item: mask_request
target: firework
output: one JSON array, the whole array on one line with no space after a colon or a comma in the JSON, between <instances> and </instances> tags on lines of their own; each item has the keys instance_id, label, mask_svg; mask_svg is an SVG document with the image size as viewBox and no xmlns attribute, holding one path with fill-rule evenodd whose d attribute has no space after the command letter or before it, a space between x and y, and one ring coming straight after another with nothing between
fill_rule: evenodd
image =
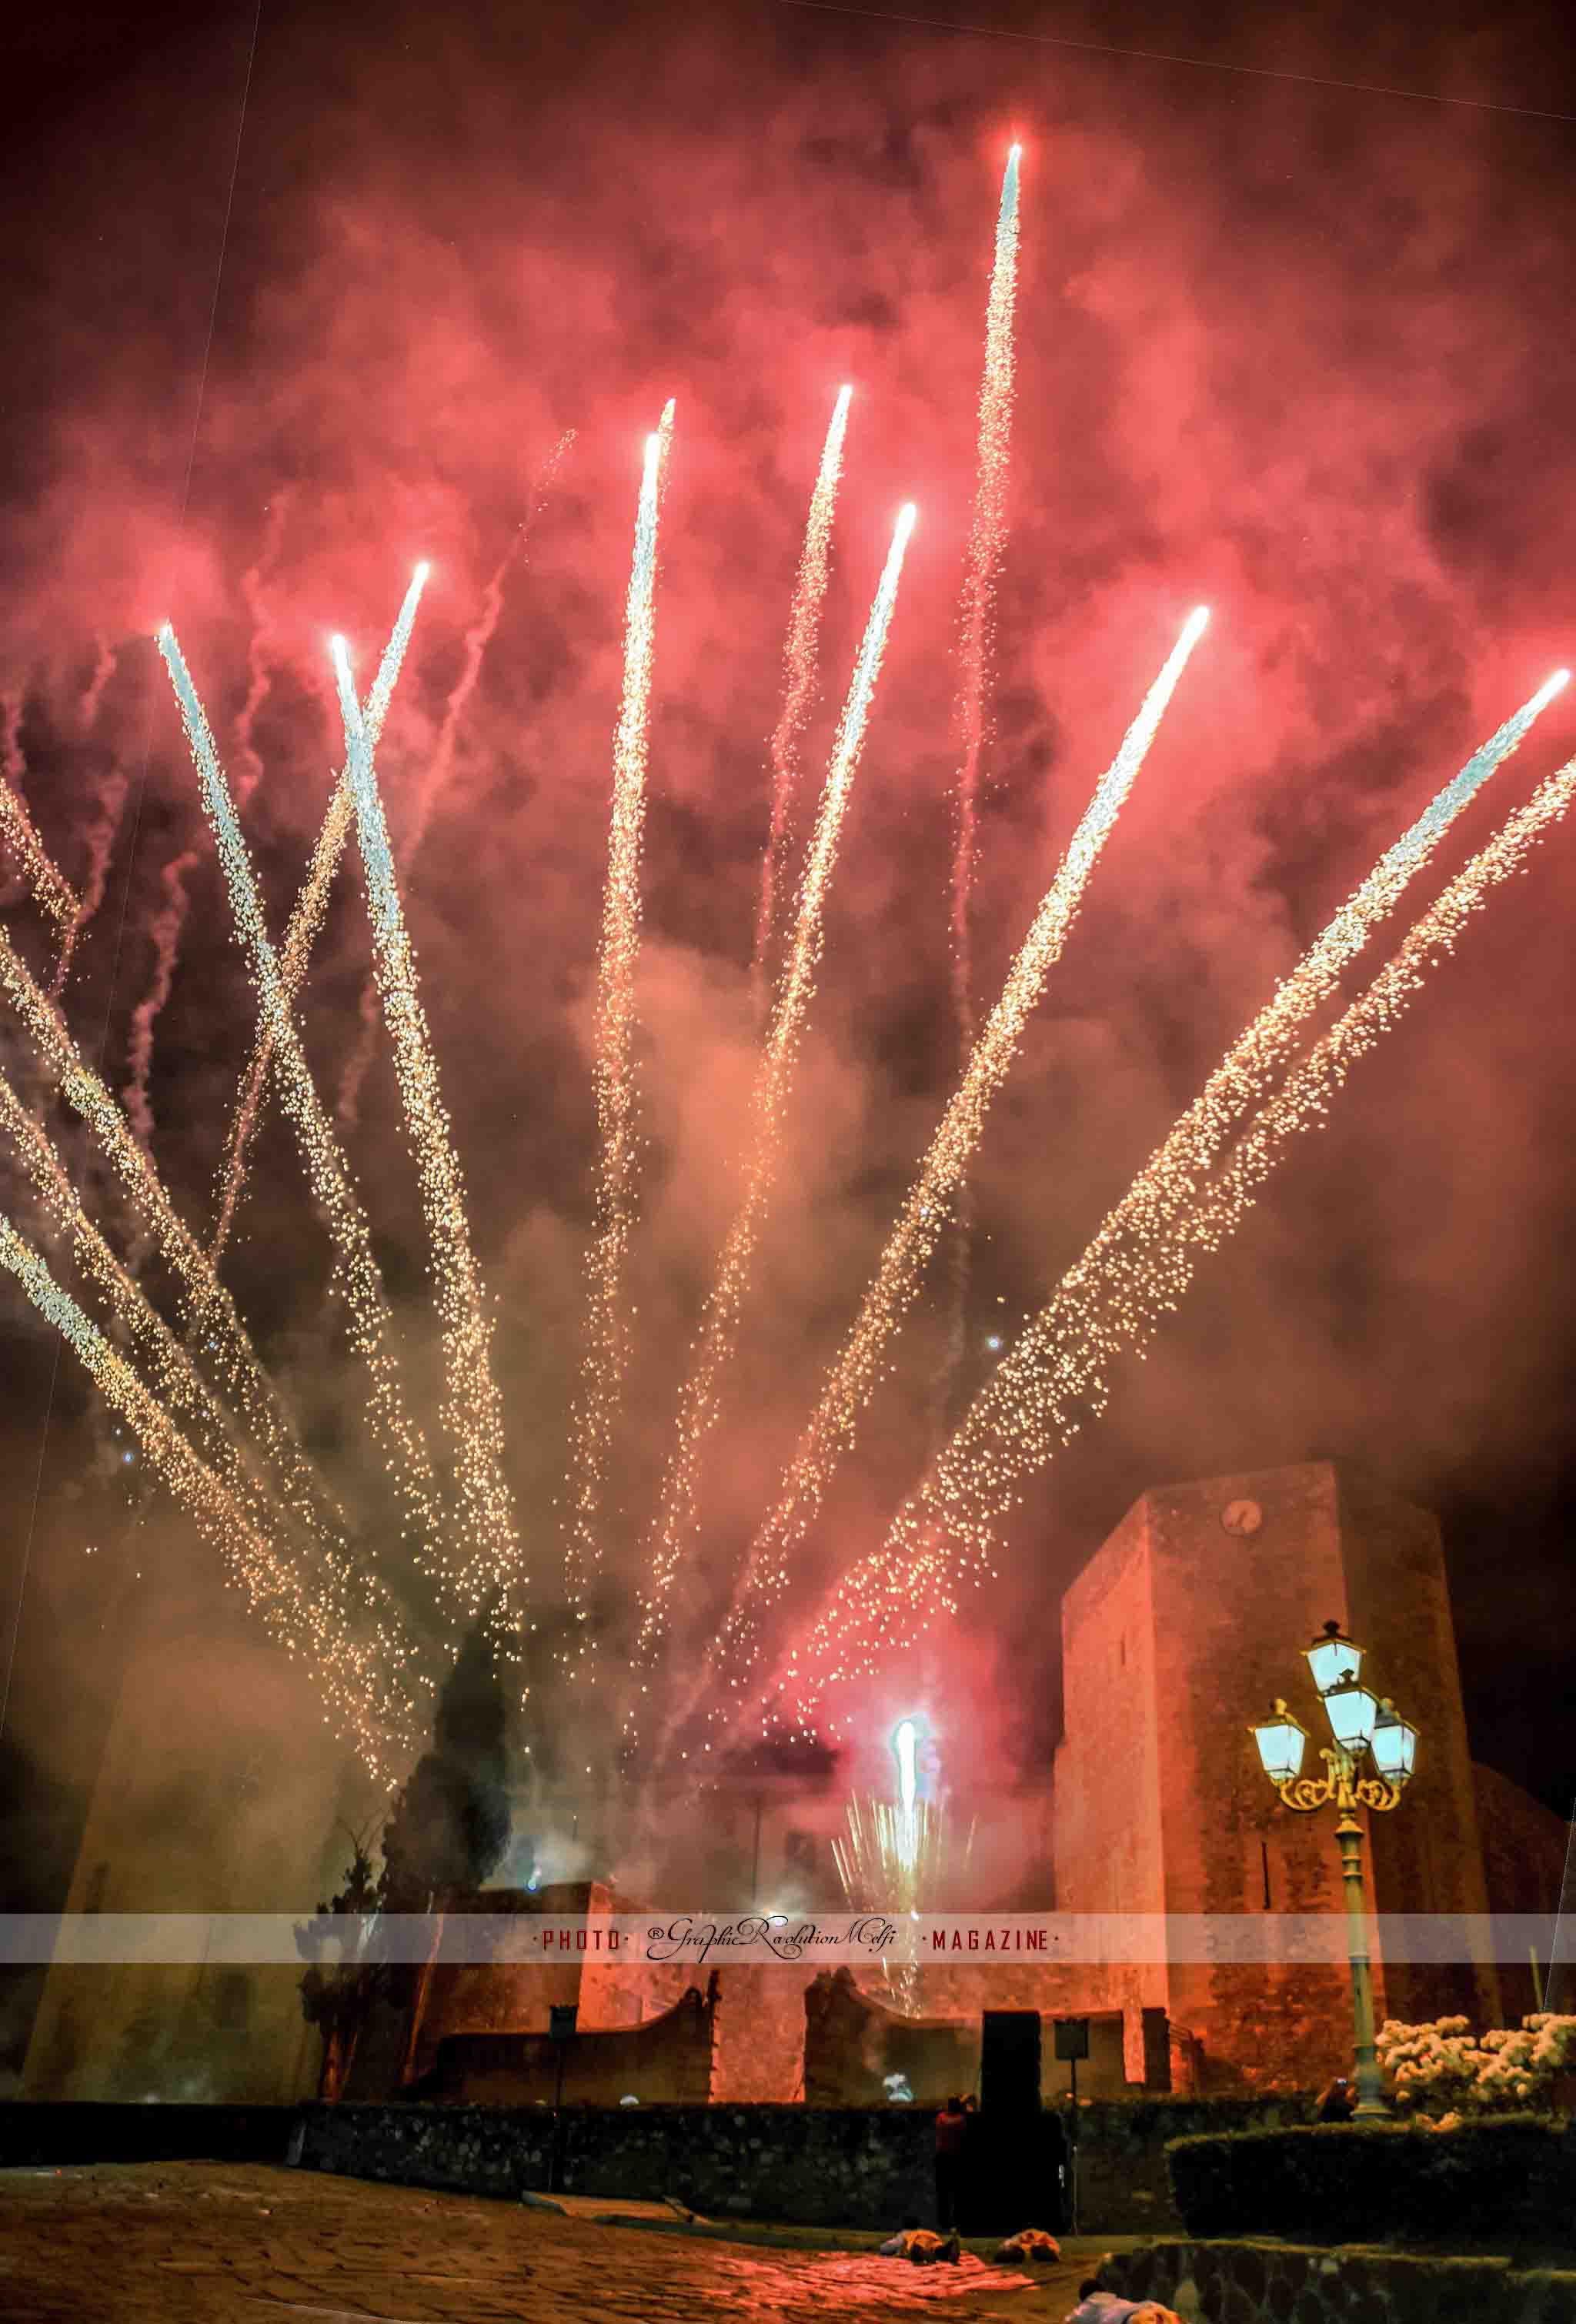
<instances>
[{"instance_id":1,"label":"firework","mask_svg":"<svg viewBox=\"0 0 1576 2324\"><path fill-rule=\"evenodd\" d=\"M293 1010L308 973L311 954L326 916L332 882L355 818L355 804L346 770L342 771L333 791L305 881L290 919L279 955L280 982L287 1012ZM272 1016L266 1007L261 1012L251 1056L244 1072L219 1176L217 1213L209 1255L216 1263L228 1238L244 1182L248 1154L274 1048ZM417 567L364 709L369 744L375 750L388 713L429 567L424 563Z\"/></svg>"},{"instance_id":2,"label":"firework","mask_svg":"<svg viewBox=\"0 0 1576 2324\"><path fill-rule=\"evenodd\" d=\"M985 352L978 412L976 486L959 609L960 683L956 706L960 747L950 909L951 972L958 1060L966 1061L975 1042L971 907L977 836L978 792L987 732L987 710L997 585L1007 539L1007 493L1014 382L1014 319L1018 238L1018 145L1011 147L1004 173L987 307ZM935 1383L938 1419L943 1415L963 1350L970 1268L967 1185L957 1194L958 1231L952 1241L947 1296L949 1321L945 1354Z\"/></svg>"},{"instance_id":3,"label":"firework","mask_svg":"<svg viewBox=\"0 0 1576 2324\"><path fill-rule=\"evenodd\" d=\"M892 1748L898 1763L899 1794L897 1803L856 1795L847 1803L843 1835L831 1842L834 1861L846 1897L853 1910L916 1919L923 1910L934 1909L944 1881L954 1868L943 1804L917 1797L917 1731L913 1720L903 1720L893 1732ZM921 2004L918 1964L910 1959L895 1966L883 1958L881 1967L895 2004L906 2015L916 2015ZM959 1852L960 1868L967 1867L974 1838L972 1824Z\"/></svg>"},{"instance_id":4,"label":"firework","mask_svg":"<svg viewBox=\"0 0 1576 2324\"><path fill-rule=\"evenodd\" d=\"M634 980L641 930L640 872L648 755L659 507L676 408L670 399L647 443L625 617L623 686L614 745L614 780L608 868L604 899L595 1007L594 1065L599 1138L595 1231L586 1261L587 1305L580 1380L574 1404L565 1551L567 1594L578 1621L585 1621L589 1593L601 1566L610 1445L628 1362L628 1326L622 1306L622 1285L632 1221L637 1156L634 1060ZM573 1665L594 1678L593 1638L584 1632L570 1657Z\"/></svg>"},{"instance_id":5,"label":"firework","mask_svg":"<svg viewBox=\"0 0 1576 2324\"><path fill-rule=\"evenodd\" d=\"M446 1366L445 1418L456 1448L455 1468L468 1554L450 1565L448 1579L474 1615L494 1592L516 1593L525 1586L504 1468L502 1407L492 1370L484 1292L471 1245L462 1174L454 1148L400 897L370 743L343 639L331 641L373 930L377 982L393 1054L432 1250Z\"/></svg>"},{"instance_id":6,"label":"firework","mask_svg":"<svg viewBox=\"0 0 1576 2324\"><path fill-rule=\"evenodd\" d=\"M884 1546L844 1578L802 1652L791 1654L787 1685L799 1720L812 1716L824 1685L873 1668L877 1658L914 1639L938 1616L956 1613L961 1589L990 1580L995 1528L1018 1502L1021 1480L1043 1466L1109 1398L1105 1367L1120 1351L1143 1349L1190 1285L1199 1252L1214 1251L1240 1222L1292 1137L1321 1124L1350 1065L1395 1024L1494 888L1522 869L1532 846L1566 813L1576 792L1576 760L1544 781L1408 932L1393 960L1288 1074L1274 1099L1258 1111L1212 1185L1203 1176L1221 1155L1225 1132L1212 1114L1207 1130L1196 1120L1203 1100L1183 1121L1194 1125L1184 1150L1175 1131L982 1392L943 1454L896 1518ZM1288 993L1311 960L1350 959L1364 942L1368 881L1279 990ZM1433 844L1462 799L1458 777L1372 877L1400 856L1427 825ZM1560 672L1497 738L1522 732L1566 679ZM1255 1074L1283 1032L1277 1019L1253 1056ZM1122 1236L1133 1217L1144 1222L1143 1240ZM1389 875L1396 896L1411 872L1396 869ZM1279 995L1244 1041L1277 1010Z\"/></svg>"},{"instance_id":7,"label":"firework","mask_svg":"<svg viewBox=\"0 0 1576 2324\"><path fill-rule=\"evenodd\" d=\"M852 387L844 385L839 392L823 449L793 595L785 650L782 710L769 747L772 783L771 820L762 865L752 967L760 1010L764 1014L776 913L776 886L796 772L797 745L815 700L820 620L829 574L831 537Z\"/></svg>"},{"instance_id":8,"label":"firework","mask_svg":"<svg viewBox=\"0 0 1576 2324\"><path fill-rule=\"evenodd\" d=\"M751 1262L770 1190L785 1112L824 942L825 899L836 858L841 831L862 748L916 510L910 503L902 509L862 641L835 742L798 892L793 944L779 989L755 1084L751 1109L752 1148L745 1195L726 1239L716 1277L704 1311L695 1359L681 1400L677 1443L668 1470L653 1537L650 1587L645 1597L636 1656L649 1665L665 1629L669 1592L678 1566L697 1529L696 1493L701 1445L717 1420L723 1377L732 1360Z\"/></svg>"},{"instance_id":9,"label":"firework","mask_svg":"<svg viewBox=\"0 0 1576 2324\"><path fill-rule=\"evenodd\" d=\"M296 1131L304 1168L336 1252L335 1283L344 1292L351 1321L350 1341L367 1365L371 1384L369 1411L374 1431L385 1448L401 1501L404 1528L419 1563L439 1578L447 1578L443 1531L435 1506L431 1469L423 1439L406 1414L401 1391L390 1315L367 1222L317 1091L284 991L277 957L267 934L253 867L212 735L171 628L167 622L157 640L177 696L240 936L249 959L263 1012L272 1033L282 1099ZM212 1268L203 1259L206 1278L213 1283Z\"/></svg>"},{"instance_id":10,"label":"firework","mask_svg":"<svg viewBox=\"0 0 1576 2324\"><path fill-rule=\"evenodd\" d=\"M80 908L78 898L46 853L16 785L24 771L20 742L22 702L14 697L4 704L0 731L0 842L7 842L20 862L22 872L32 895L62 939L69 941Z\"/></svg>"},{"instance_id":11,"label":"firework","mask_svg":"<svg viewBox=\"0 0 1576 2324\"><path fill-rule=\"evenodd\" d=\"M760 1608L756 1594L777 1595L788 1585L789 1561L818 1514L838 1460L853 1448L860 1416L880 1382L883 1357L917 1295L924 1269L954 1213L991 1102L1006 1079L1027 1025L1073 926L1089 878L1152 742L1184 667L1207 622L1207 608L1194 611L1090 801L920 1167L855 1320L784 1478L775 1507L755 1538L711 1662L724 1668L751 1660Z\"/></svg>"},{"instance_id":12,"label":"firework","mask_svg":"<svg viewBox=\"0 0 1576 2324\"><path fill-rule=\"evenodd\" d=\"M343 1606L305 1587L236 1498L203 1462L123 1356L117 1352L7 1219L0 1214L0 1263L15 1276L39 1312L60 1332L107 1402L131 1427L152 1467L223 1559L233 1580L280 1646L307 1660L323 1693L328 1718L355 1746L373 1775L383 1780L415 1746L410 1702L385 1678L392 1642L387 1637L359 1640L346 1625Z\"/></svg>"}]
</instances>

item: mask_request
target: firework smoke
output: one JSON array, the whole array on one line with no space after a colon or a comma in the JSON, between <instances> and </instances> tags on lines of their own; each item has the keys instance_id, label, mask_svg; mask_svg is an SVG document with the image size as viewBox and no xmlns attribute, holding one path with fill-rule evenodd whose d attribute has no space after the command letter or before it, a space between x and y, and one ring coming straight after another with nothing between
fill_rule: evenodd
<instances>
[{"instance_id":1,"label":"firework smoke","mask_svg":"<svg viewBox=\"0 0 1576 2324\"><path fill-rule=\"evenodd\" d=\"M269 520L257 561L243 575L242 590L252 624L247 655L248 687L235 726L234 790L238 809L244 810L265 770L252 741L255 722L271 691L274 659L272 650L275 622L266 592L278 558L281 535L294 497L288 486L276 492L268 510Z\"/></svg>"},{"instance_id":2,"label":"firework smoke","mask_svg":"<svg viewBox=\"0 0 1576 2324\"><path fill-rule=\"evenodd\" d=\"M500 1611L519 1615L525 1582L505 1472L502 1407L492 1370L485 1295L472 1250L462 1176L453 1143L401 902L370 742L342 638L331 642L373 929L377 983L393 1054L431 1244L446 1367L445 1418L454 1442L465 1553L449 1565L448 1579L474 1618L485 1601L501 1592Z\"/></svg>"},{"instance_id":3,"label":"firework smoke","mask_svg":"<svg viewBox=\"0 0 1576 2324\"><path fill-rule=\"evenodd\" d=\"M94 669L80 700L78 713L84 732L91 733L96 724L103 693L118 668L118 658L115 650L102 637L96 639L96 657Z\"/></svg>"},{"instance_id":4,"label":"firework smoke","mask_svg":"<svg viewBox=\"0 0 1576 2324\"><path fill-rule=\"evenodd\" d=\"M1202 607L1192 614L1084 813L921 1165L853 1324L823 1388L816 1410L799 1441L770 1515L758 1532L710 1664L736 1674L752 1662L763 1599L776 1598L789 1585L791 1557L817 1516L838 1462L855 1443L859 1416L880 1382L883 1357L917 1296L924 1270L954 1212L992 1100L1007 1077L1030 1016L1072 929L1089 878L1157 732L1162 717L1209 616ZM705 1675L681 1716L687 1716L705 1683Z\"/></svg>"},{"instance_id":5,"label":"firework smoke","mask_svg":"<svg viewBox=\"0 0 1576 2324\"><path fill-rule=\"evenodd\" d=\"M772 787L770 826L762 864L752 966L758 1016L765 1019L776 912L776 887L796 773L797 744L815 702L820 621L829 574L831 539L852 387L844 385L839 392L823 449L793 595L785 649L782 710L769 746Z\"/></svg>"},{"instance_id":6,"label":"firework smoke","mask_svg":"<svg viewBox=\"0 0 1576 2324\"><path fill-rule=\"evenodd\" d=\"M705 1308L680 1406L677 1441L667 1471L652 1541L650 1587L645 1597L636 1657L649 1665L666 1629L668 1596L679 1563L696 1540L700 1458L704 1442L719 1417L723 1379L733 1360L751 1266L770 1192L783 1124L824 942L825 908L845 814L862 749L916 510L907 503L900 513L860 650L834 744L798 895L794 938L777 998L752 1093L751 1159L744 1199L732 1224Z\"/></svg>"},{"instance_id":7,"label":"firework smoke","mask_svg":"<svg viewBox=\"0 0 1576 2324\"><path fill-rule=\"evenodd\" d=\"M200 860L197 851L188 849L166 864L161 877L165 900L150 930L155 954L153 973L148 991L133 1014L129 1037L132 1075L122 1095L135 1134L144 1146L152 1145L154 1124L148 1093L156 1024L172 989L180 941L190 907L185 881Z\"/></svg>"},{"instance_id":8,"label":"firework smoke","mask_svg":"<svg viewBox=\"0 0 1576 2324\"><path fill-rule=\"evenodd\" d=\"M604 899L594 1021L594 1075L599 1136L595 1234L586 1261L587 1305L580 1380L573 1408L566 1553L567 1595L579 1623L589 1614L588 1596L602 1566L610 1446L628 1363L628 1324L621 1305L624 1263L632 1224L637 1156L633 1048L634 986L641 928L640 872L648 753L659 508L676 407L670 399L647 444L625 618L623 687L614 746L614 781L608 869ZM570 1655L572 1665L594 1679L594 1640L584 1632Z\"/></svg>"},{"instance_id":9,"label":"firework smoke","mask_svg":"<svg viewBox=\"0 0 1576 2324\"><path fill-rule=\"evenodd\" d=\"M38 1311L61 1333L106 1401L130 1426L151 1465L213 1547L277 1643L307 1661L325 1700L328 1716L341 1733L353 1740L370 1773L382 1780L410 1757L416 1740L410 1702L385 1677L391 1642L385 1637L368 1644L353 1634L341 1605L304 1586L237 1499L201 1460L124 1357L116 1351L6 1218L0 1214L0 1264L15 1276Z\"/></svg>"},{"instance_id":10,"label":"firework smoke","mask_svg":"<svg viewBox=\"0 0 1576 2324\"><path fill-rule=\"evenodd\" d=\"M1393 960L1295 1067L1250 1125L1212 1188L1205 1183L1228 1138L1309 1018L1479 784L1517 743L1567 677L1561 671L1483 747L1341 908L1239 1043L979 1396L943 1454L895 1519L885 1545L846 1575L805 1644L790 1655L785 1686L799 1721L813 1717L825 1686L873 1668L876 1658L916 1639L937 1615L956 1613L960 1588L991 1579L994 1528L1018 1501L1021 1480L1045 1465L1110 1396L1103 1367L1122 1351L1141 1350L1191 1284L1198 1251L1213 1251L1237 1226L1292 1136L1322 1122L1351 1064L1393 1026L1493 889L1523 867L1528 851L1565 814L1576 791L1576 761L1549 778L1411 929Z\"/></svg>"},{"instance_id":11,"label":"firework smoke","mask_svg":"<svg viewBox=\"0 0 1576 2324\"><path fill-rule=\"evenodd\" d=\"M107 884L109 867L129 792L129 780L118 766L111 767L98 789L97 815L87 831L88 871L77 912L64 938L51 990L52 998L60 1000L68 981L78 942L100 908Z\"/></svg>"}]
</instances>

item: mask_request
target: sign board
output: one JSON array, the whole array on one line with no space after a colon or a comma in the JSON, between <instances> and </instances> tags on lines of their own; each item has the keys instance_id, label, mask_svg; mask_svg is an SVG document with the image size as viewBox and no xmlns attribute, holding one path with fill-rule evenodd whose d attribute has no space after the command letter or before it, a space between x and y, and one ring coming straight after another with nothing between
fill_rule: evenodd
<instances>
[{"instance_id":1,"label":"sign board","mask_svg":"<svg viewBox=\"0 0 1576 2324\"><path fill-rule=\"evenodd\" d=\"M576 2029L577 2004L549 2006L549 2034L552 2040L558 2042L567 2040L575 2034Z\"/></svg>"},{"instance_id":2,"label":"sign board","mask_svg":"<svg viewBox=\"0 0 1576 2324\"><path fill-rule=\"evenodd\" d=\"M1087 2017L1054 2021L1054 2056L1057 2061L1069 2062L1087 2060L1089 2055L1089 2022Z\"/></svg>"}]
</instances>

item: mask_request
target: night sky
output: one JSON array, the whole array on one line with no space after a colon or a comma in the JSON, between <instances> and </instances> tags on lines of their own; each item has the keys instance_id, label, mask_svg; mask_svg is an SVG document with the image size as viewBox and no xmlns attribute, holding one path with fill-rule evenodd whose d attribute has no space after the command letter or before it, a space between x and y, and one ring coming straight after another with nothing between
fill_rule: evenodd
<instances>
[{"instance_id":1,"label":"night sky","mask_svg":"<svg viewBox=\"0 0 1576 2324\"><path fill-rule=\"evenodd\" d=\"M1090 792L1189 611L1214 610L1002 1097L976 1176L968 1372L1046 1297L1226 1045L1373 861L1475 748L1576 649L1570 254L1576 233L1576 77L1554 12L1422 11L1375 30L1365 11L991 7L1000 38L762 1L673 9L51 11L1 34L8 329L0 366L0 691L21 706L19 788L67 878L81 882L107 787L124 779L105 901L83 941L69 1022L114 1087L147 997L171 865L189 910L152 1057L153 1151L186 1215L209 1216L213 1173L254 1012L152 631L171 617L236 770L248 677L267 673L253 743L263 767L246 816L275 927L282 924L339 763L325 637L332 628L368 673L418 556L435 562L379 763L397 853L489 581L530 519L407 908L490 1289L512 1475L543 1609L560 1591L557 1520L596 1125L587 1066L621 627L642 444L667 397L678 400L664 519L644 892L641 1086L648 1148L630 1297L639 1310L619 1489L636 1540L669 1441L677 1358L693 1327L735 1193L753 1021L748 973L783 630L816 459L838 383L854 383L801 836L898 503L919 504L901 602L833 892L825 964L726 1425L705 1497L711 1571L742 1549L834 1351L955 1074L947 992L953 645L972 487L985 290L1004 151L1023 141L1023 224L1009 540L976 894L976 999L988 1004ZM1029 1495L967 1682L987 1687L1013 1748L1037 1757L1055 1739L1056 1593L1145 1485L1315 1457L1346 1459L1441 1513L1477 1755L1569 1814L1572 1442L1571 1205L1576 1084L1569 1044L1576 831L1561 827L1295 1150L1143 1364L1123 1368L1108 1414ZM37 1831L68 1828L131 1625L226 1620L207 1558L165 1498L131 1536L120 1448L8 1277L0 1279L0 1656L16 1635L3 1743ZM230 1279L327 1470L376 1540L356 1369L323 1319L327 1248L276 1119L260 1147ZM878 1540L925 1452L922 1416L940 1342L933 1304L846 1467L806 1563L804 1610L851 1557ZM394 1082L380 1051L349 1145L426 1397L433 1359L423 1240ZM304 1021L330 1097L356 1038L370 948L358 868L341 874ZM1422 884L1416 910L1576 742L1568 695L1471 808ZM41 927L14 879L0 893L14 939L42 967ZM91 733L80 714L102 646L115 657ZM615 1556L615 1642L637 1570Z\"/></svg>"}]
</instances>

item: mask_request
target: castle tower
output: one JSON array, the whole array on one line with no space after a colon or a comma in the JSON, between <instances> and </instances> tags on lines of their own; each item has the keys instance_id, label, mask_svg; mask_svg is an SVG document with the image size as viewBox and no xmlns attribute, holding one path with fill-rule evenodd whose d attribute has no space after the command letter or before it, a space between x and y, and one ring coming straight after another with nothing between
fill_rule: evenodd
<instances>
[{"instance_id":1,"label":"castle tower","mask_svg":"<svg viewBox=\"0 0 1576 2324\"><path fill-rule=\"evenodd\" d=\"M1379 1912L1484 1913L1487 1907L1474 1787L1436 1519L1330 1462L1156 1489L1141 1497L1066 1593L1063 1608L1064 1731L1055 1765L1055 1894L1062 1911L1228 1914L1341 1912L1343 1894L1332 1811L1306 1816L1282 1807L1265 1781L1247 1729L1282 1694L1320 1745L1325 1722L1300 1652L1332 1617L1370 1653L1365 1673L1421 1729L1418 1775L1395 1814L1363 1818L1369 1903ZM1291 1962L1264 1967L1175 1962L1129 1970L1132 1997L1201 2039L1213 2064L1252 2084L1313 2087L1350 2056L1346 1972ZM1500 1997L1491 1965L1423 1969L1375 1960L1376 2014L1417 2019L1454 2010L1496 2023Z\"/></svg>"}]
</instances>

